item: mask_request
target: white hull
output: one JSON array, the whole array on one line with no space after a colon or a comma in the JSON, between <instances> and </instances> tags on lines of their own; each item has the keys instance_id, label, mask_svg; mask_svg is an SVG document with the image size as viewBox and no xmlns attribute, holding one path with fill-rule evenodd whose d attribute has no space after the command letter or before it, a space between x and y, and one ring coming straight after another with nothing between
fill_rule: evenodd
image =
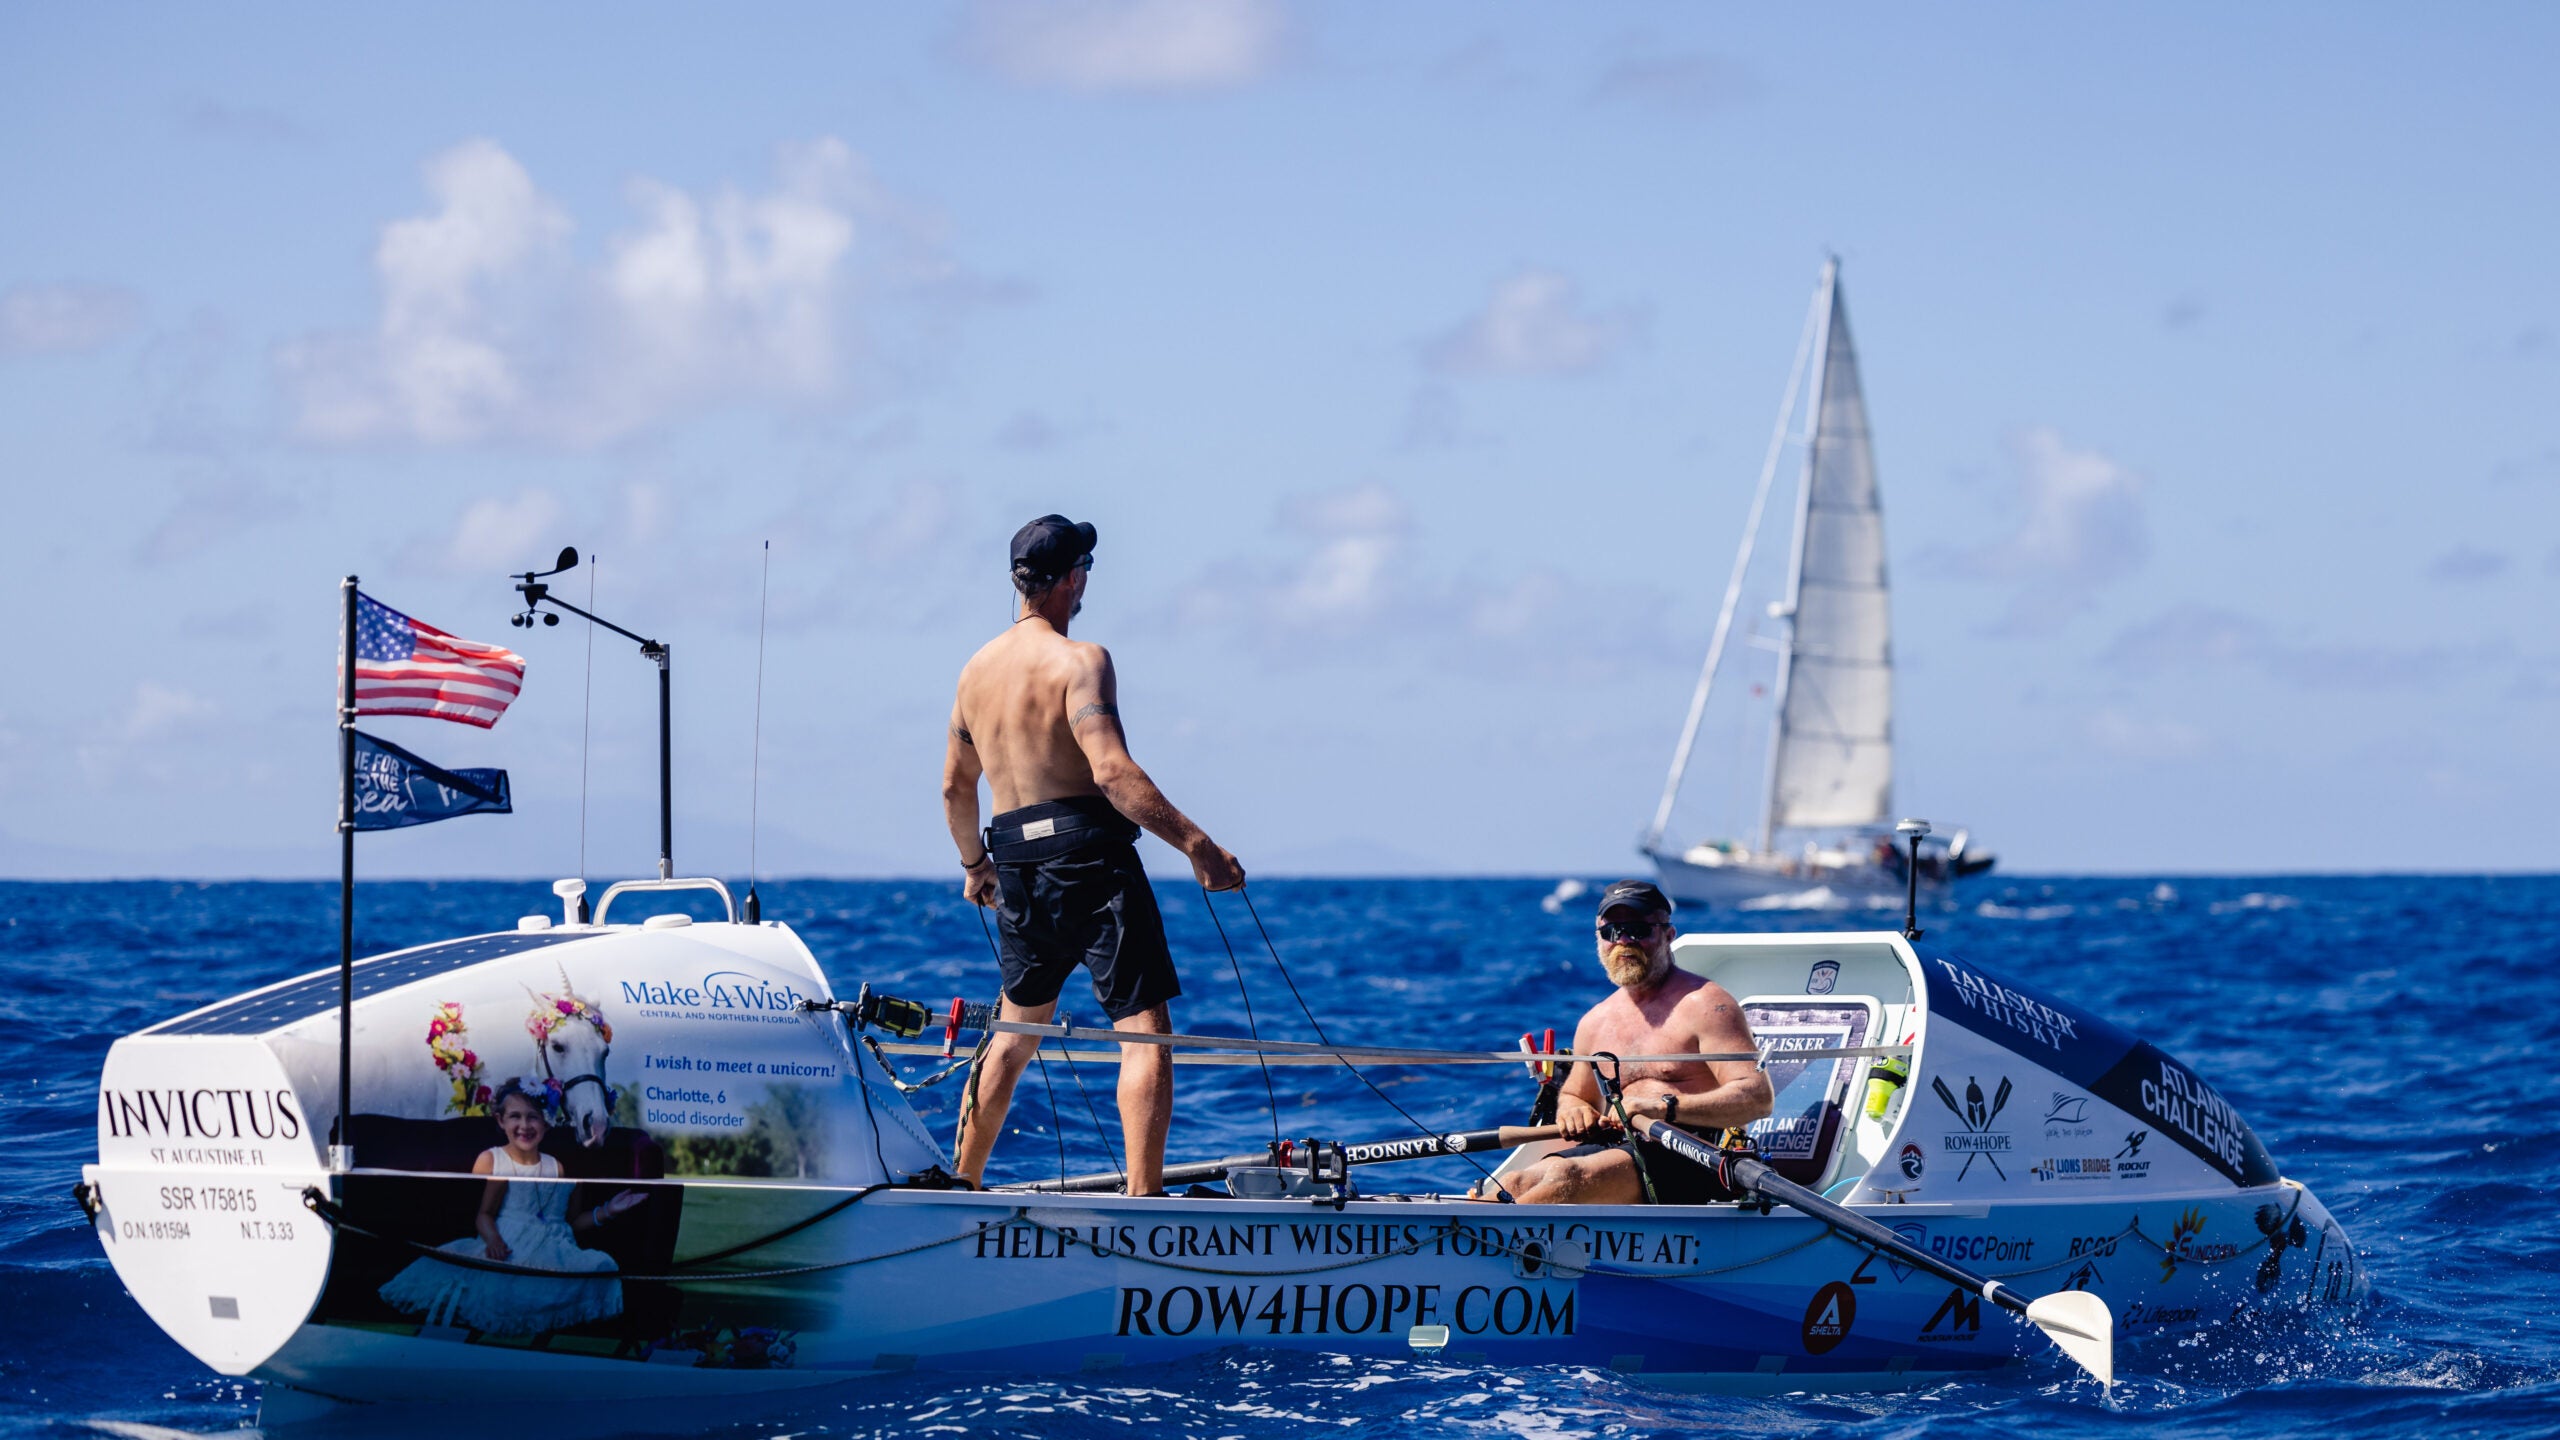
<instances>
[{"instance_id":1,"label":"white hull","mask_svg":"<svg viewBox=\"0 0 2560 1440\"><path fill-rule=\"evenodd\" d=\"M1679 904L1715 908L1756 908L1854 909L1900 907L1907 894L1903 876L1877 865L1809 866L1792 857L1756 855L1730 858L1723 864L1705 865L1659 850L1648 851L1663 891ZM1920 888L1924 895L1942 894L1947 884L1924 876Z\"/></svg>"},{"instance_id":2,"label":"white hull","mask_svg":"<svg viewBox=\"0 0 2560 1440\"><path fill-rule=\"evenodd\" d=\"M690 1351L573 1353L453 1330L321 1322L304 1325L255 1375L310 1394L391 1404L450 1402L459 1373L504 1389L508 1378L621 1400L735 1397L919 1370L1008 1374L1106 1371L1239 1347L1406 1357L1414 1324L1448 1324L1453 1364L1602 1366L1674 1387L1754 1393L1899 1389L2014 1366L2047 1351L2037 1332L1920 1270L1893 1266L1803 1216L1742 1206L1498 1207L1434 1200L1355 1200L1339 1211L1302 1200L1182 1200L884 1191L824 1225L725 1267L745 1271L836 1265L800 1278L726 1282L706 1273L697 1287L798 1320L787 1364L751 1368L717 1365ZM1857 1208L1922 1245L2027 1290L2087 1289L2108 1301L2131 1348L2168 1344L2252 1308L2299 1309L2354 1302L2365 1283L2334 1220L2307 1191L2285 1183L2249 1191L1976 1205L1863 1205ZM777 1222L847 1192L767 1191ZM2301 1229L2270 1264L2261 1213ZM1830 1295L1845 1295L1835 1334L1813 1322Z\"/></svg>"}]
</instances>

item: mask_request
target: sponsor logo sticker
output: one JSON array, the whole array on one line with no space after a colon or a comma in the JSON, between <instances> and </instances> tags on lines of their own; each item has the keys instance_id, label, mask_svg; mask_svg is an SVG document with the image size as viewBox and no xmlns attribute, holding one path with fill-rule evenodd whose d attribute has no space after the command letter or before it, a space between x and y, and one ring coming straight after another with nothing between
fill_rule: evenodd
<instances>
[{"instance_id":1,"label":"sponsor logo sticker","mask_svg":"<svg viewBox=\"0 0 2560 1440\"><path fill-rule=\"evenodd\" d=\"M1807 1354L1820 1355L1834 1349L1848 1336L1856 1316L1856 1297L1848 1283L1835 1280L1819 1289L1809 1302L1801 1326L1802 1341Z\"/></svg>"},{"instance_id":2,"label":"sponsor logo sticker","mask_svg":"<svg viewBox=\"0 0 2560 1440\"><path fill-rule=\"evenodd\" d=\"M1981 1325L1981 1297L1956 1286L1924 1324L1917 1338L1923 1343L1979 1340Z\"/></svg>"},{"instance_id":3,"label":"sponsor logo sticker","mask_svg":"<svg viewBox=\"0 0 2560 1440\"><path fill-rule=\"evenodd\" d=\"M2006 1076L1998 1077L1995 1091L1987 1098L1976 1076L1969 1076L1961 1103L1942 1077L1932 1078L1932 1090L1963 1127L1961 1132L1948 1132L1941 1138L1944 1152L1966 1156L1956 1179L1964 1180L1977 1160L1988 1164L2003 1181L2008 1177L1995 1155L2011 1152L2012 1134L1991 1129L2011 1098L2014 1086Z\"/></svg>"}]
</instances>

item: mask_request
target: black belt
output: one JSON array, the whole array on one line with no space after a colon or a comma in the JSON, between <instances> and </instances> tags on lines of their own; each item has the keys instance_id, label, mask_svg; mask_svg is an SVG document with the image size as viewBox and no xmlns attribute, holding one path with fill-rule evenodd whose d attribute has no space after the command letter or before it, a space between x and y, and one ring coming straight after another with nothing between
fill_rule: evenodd
<instances>
[{"instance_id":1,"label":"black belt","mask_svg":"<svg viewBox=\"0 0 2560 1440\"><path fill-rule=\"evenodd\" d=\"M1133 840L1137 828L1123 817L1114 814L1106 818L1068 813L1031 821L1018 826L986 827L982 833L983 844L990 853L1004 847L1090 831L1121 831Z\"/></svg>"}]
</instances>

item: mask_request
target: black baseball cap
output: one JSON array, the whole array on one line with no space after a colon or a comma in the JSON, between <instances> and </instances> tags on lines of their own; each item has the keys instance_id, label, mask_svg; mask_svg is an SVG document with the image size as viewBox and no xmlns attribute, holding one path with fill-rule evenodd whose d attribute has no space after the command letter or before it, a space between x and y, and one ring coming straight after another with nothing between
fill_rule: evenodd
<instances>
[{"instance_id":1,"label":"black baseball cap","mask_svg":"<svg viewBox=\"0 0 2560 1440\"><path fill-rule=\"evenodd\" d=\"M1072 522L1057 514L1047 514L1026 524L1017 531L1011 542L1011 567L1016 578L1054 581L1065 576L1076 564L1094 551L1097 538L1095 526L1088 522Z\"/></svg>"},{"instance_id":2,"label":"black baseball cap","mask_svg":"<svg viewBox=\"0 0 2560 1440\"><path fill-rule=\"evenodd\" d=\"M1603 917L1612 909L1631 907L1668 917L1673 911L1673 904L1654 883L1638 879L1626 879L1612 884L1602 891L1596 913Z\"/></svg>"}]
</instances>

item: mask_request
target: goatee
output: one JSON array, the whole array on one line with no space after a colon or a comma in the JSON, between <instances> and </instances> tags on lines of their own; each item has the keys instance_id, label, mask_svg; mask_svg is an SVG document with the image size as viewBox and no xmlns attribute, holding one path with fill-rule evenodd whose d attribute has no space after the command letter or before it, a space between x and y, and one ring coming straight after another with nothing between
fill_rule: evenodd
<instances>
[{"instance_id":1,"label":"goatee","mask_svg":"<svg viewBox=\"0 0 2560 1440\"><path fill-rule=\"evenodd\" d=\"M1651 956L1638 952L1631 954L1612 949L1601 956L1604 971L1613 984L1624 987L1640 984L1652 978L1655 972L1655 967Z\"/></svg>"}]
</instances>

